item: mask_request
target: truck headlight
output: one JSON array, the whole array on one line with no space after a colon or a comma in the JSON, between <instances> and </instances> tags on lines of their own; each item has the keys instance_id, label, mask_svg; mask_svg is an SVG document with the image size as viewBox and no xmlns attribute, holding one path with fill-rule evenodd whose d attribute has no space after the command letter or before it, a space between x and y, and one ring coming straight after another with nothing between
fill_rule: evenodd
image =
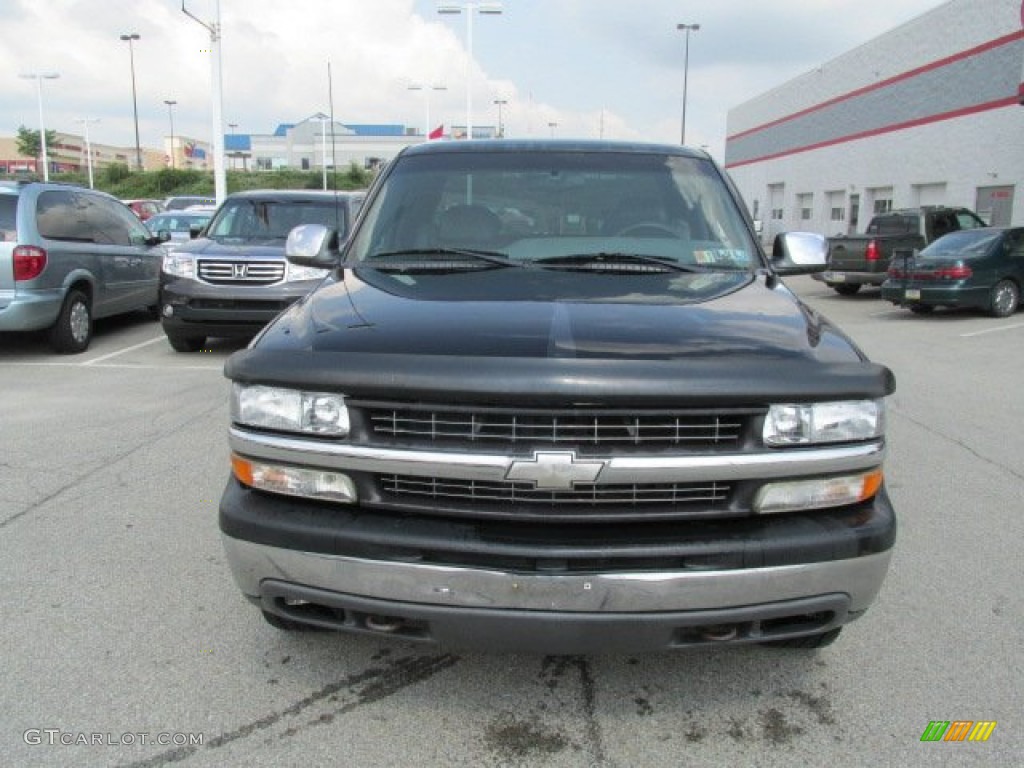
<instances>
[{"instance_id":1,"label":"truck headlight","mask_svg":"<svg viewBox=\"0 0 1024 768\"><path fill-rule=\"evenodd\" d=\"M764 443L769 446L786 446L866 440L884 435L884 404L882 400L860 400L802 404L778 404L770 406L764 425L763 434Z\"/></svg>"},{"instance_id":2,"label":"truck headlight","mask_svg":"<svg viewBox=\"0 0 1024 768\"><path fill-rule=\"evenodd\" d=\"M343 394L311 392L259 385L249 385L234 383L232 391L232 420L237 423L259 428L336 437L346 436L350 430L349 416Z\"/></svg>"},{"instance_id":3,"label":"truck headlight","mask_svg":"<svg viewBox=\"0 0 1024 768\"><path fill-rule=\"evenodd\" d=\"M328 274L329 270L305 266L302 266L289 263L287 267L287 276L286 278L287 282L313 280L320 280Z\"/></svg>"},{"instance_id":4,"label":"truck headlight","mask_svg":"<svg viewBox=\"0 0 1024 768\"><path fill-rule=\"evenodd\" d=\"M883 474L879 468L865 473L847 476L769 483L761 488L754 499L753 508L756 513L762 514L837 507L866 501L877 493L882 484Z\"/></svg>"},{"instance_id":5,"label":"truck headlight","mask_svg":"<svg viewBox=\"0 0 1024 768\"><path fill-rule=\"evenodd\" d=\"M195 261L194 257L188 254L171 251L163 255L162 268L163 272L173 276L192 279L195 279L196 275Z\"/></svg>"},{"instance_id":6,"label":"truck headlight","mask_svg":"<svg viewBox=\"0 0 1024 768\"><path fill-rule=\"evenodd\" d=\"M232 454L232 467L234 475L242 484L256 489L279 494L344 503L355 503L359 498L353 481L348 475L337 472L256 461Z\"/></svg>"}]
</instances>

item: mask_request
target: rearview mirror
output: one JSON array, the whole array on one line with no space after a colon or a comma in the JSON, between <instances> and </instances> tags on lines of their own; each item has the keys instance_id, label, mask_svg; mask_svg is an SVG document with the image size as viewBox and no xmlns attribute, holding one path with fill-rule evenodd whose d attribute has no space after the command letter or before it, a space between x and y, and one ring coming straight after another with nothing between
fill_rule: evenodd
<instances>
[{"instance_id":1,"label":"rearview mirror","mask_svg":"<svg viewBox=\"0 0 1024 768\"><path fill-rule=\"evenodd\" d=\"M771 260L771 265L776 273L782 275L806 274L823 271L827 266L828 246L826 238L820 234L805 232L788 232L777 235L774 241Z\"/></svg>"}]
</instances>

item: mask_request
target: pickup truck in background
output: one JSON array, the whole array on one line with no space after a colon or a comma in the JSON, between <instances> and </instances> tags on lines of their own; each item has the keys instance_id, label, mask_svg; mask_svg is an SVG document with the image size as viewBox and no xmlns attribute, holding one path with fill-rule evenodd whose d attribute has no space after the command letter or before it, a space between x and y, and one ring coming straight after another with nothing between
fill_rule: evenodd
<instances>
[{"instance_id":1,"label":"pickup truck in background","mask_svg":"<svg viewBox=\"0 0 1024 768\"><path fill-rule=\"evenodd\" d=\"M814 276L842 295L855 295L863 285L881 286L886 278L891 259L897 252L912 252L923 248L940 237L950 232L988 226L976 213L964 208L940 207L924 207L891 211L872 218L864 235L843 235L830 238L827 270Z\"/></svg>"}]
</instances>

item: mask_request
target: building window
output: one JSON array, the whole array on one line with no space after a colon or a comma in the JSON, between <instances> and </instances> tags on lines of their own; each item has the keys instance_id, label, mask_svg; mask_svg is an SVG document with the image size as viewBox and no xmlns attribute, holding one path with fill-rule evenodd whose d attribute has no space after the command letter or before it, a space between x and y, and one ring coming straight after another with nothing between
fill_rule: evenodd
<instances>
[{"instance_id":1,"label":"building window","mask_svg":"<svg viewBox=\"0 0 1024 768\"><path fill-rule=\"evenodd\" d=\"M784 216L784 212L782 208L776 208L771 210L771 217L773 220L777 220L781 221Z\"/></svg>"},{"instance_id":2,"label":"building window","mask_svg":"<svg viewBox=\"0 0 1024 768\"><path fill-rule=\"evenodd\" d=\"M305 171L310 170L310 159L305 157L301 159L301 169Z\"/></svg>"},{"instance_id":3,"label":"building window","mask_svg":"<svg viewBox=\"0 0 1024 768\"><path fill-rule=\"evenodd\" d=\"M256 168L259 170L272 170L272 160L268 158L261 157L256 159Z\"/></svg>"},{"instance_id":4,"label":"building window","mask_svg":"<svg viewBox=\"0 0 1024 768\"><path fill-rule=\"evenodd\" d=\"M830 211L830 219L833 221L845 221L845 212L844 208L840 207L833 207Z\"/></svg>"},{"instance_id":5,"label":"building window","mask_svg":"<svg viewBox=\"0 0 1024 768\"><path fill-rule=\"evenodd\" d=\"M890 212L893 206L893 202L891 198L881 198L874 201L873 211L876 215Z\"/></svg>"}]
</instances>

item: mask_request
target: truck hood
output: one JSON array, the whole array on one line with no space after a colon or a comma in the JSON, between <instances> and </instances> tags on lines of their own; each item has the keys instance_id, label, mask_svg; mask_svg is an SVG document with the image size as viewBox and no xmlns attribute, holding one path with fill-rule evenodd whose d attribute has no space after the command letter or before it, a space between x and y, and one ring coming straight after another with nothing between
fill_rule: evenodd
<instances>
[{"instance_id":1,"label":"truck hood","mask_svg":"<svg viewBox=\"0 0 1024 768\"><path fill-rule=\"evenodd\" d=\"M336 388L363 394L436 397L440 394L471 399L518 391L547 399L587 393L605 401L627 395L631 401L685 394L690 402L704 397L719 402L728 389L741 399L756 391L762 397L773 389L794 395L794 383L802 384L809 396L818 396L823 381L833 378L826 391L886 394L895 386L888 370L868 363L854 344L830 323L801 303L781 282L769 275L745 273L613 275L538 270L531 273L496 270L441 276L405 276L351 270L294 305L245 350L231 357L225 371L231 379Z\"/></svg>"}]
</instances>

